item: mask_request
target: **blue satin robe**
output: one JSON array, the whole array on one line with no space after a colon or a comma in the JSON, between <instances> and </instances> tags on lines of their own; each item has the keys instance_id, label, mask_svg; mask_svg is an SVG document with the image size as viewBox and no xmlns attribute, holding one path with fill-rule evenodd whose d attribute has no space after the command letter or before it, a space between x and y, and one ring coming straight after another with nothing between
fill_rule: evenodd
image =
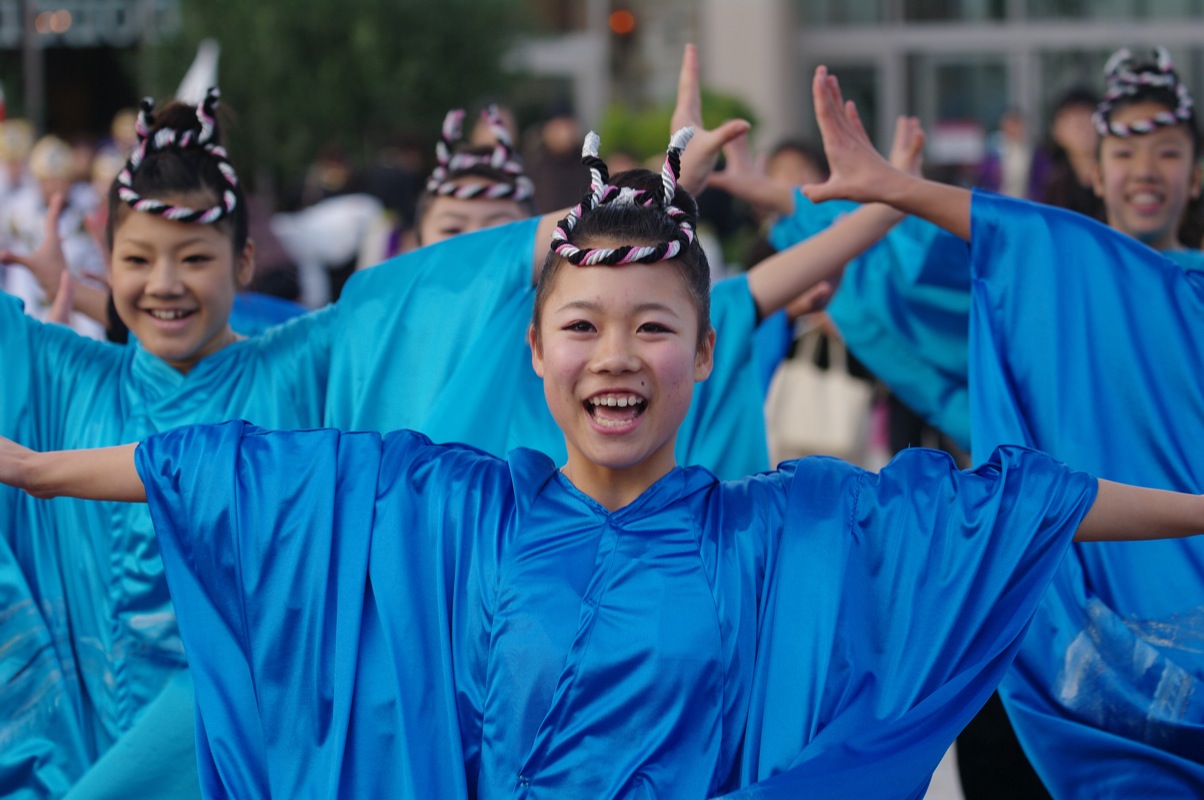
<instances>
[{"instance_id":1,"label":"blue satin robe","mask_svg":"<svg viewBox=\"0 0 1204 800\"><path fill-rule=\"evenodd\" d=\"M910 217L895 226L885 237L846 266L839 288L826 309L852 353L906 405L968 450L970 439L970 409L966 379L969 320L969 270L964 268L969 256L967 243L924 221ZM834 200L816 205L796 189L794 213L778 222L771 231L771 243L781 251L829 227L838 217L857 208L855 203ZM946 268L950 264L963 265L962 270Z\"/></svg>"},{"instance_id":2,"label":"blue satin robe","mask_svg":"<svg viewBox=\"0 0 1204 800\"><path fill-rule=\"evenodd\" d=\"M1096 481L1032 451L1007 447L975 472L959 473L945 453L912 449L876 475L828 457L789 462L776 472L724 483L700 467L675 468L620 511L609 512L576 489L545 455L518 448L506 460L411 433L272 432L235 422L173 431L144 440L136 451L196 682L201 780L209 797L701 797L733 792L739 797L919 797L947 745L993 689L1076 526L1095 497Z\"/></svg>"},{"instance_id":3,"label":"blue satin robe","mask_svg":"<svg viewBox=\"0 0 1204 800\"><path fill-rule=\"evenodd\" d=\"M1204 253L1189 251L1161 254L1084 216L976 192L973 203L973 307L970 319L970 384L973 455L979 462L1001 442L1035 446L1103 478L1186 492L1204 493L1204 387ZM1204 797L1204 538L1165 541L1075 544L1062 564L1001 691L1021 740L1044 781L1058 798Z\"/></svg>"}]
</instances>

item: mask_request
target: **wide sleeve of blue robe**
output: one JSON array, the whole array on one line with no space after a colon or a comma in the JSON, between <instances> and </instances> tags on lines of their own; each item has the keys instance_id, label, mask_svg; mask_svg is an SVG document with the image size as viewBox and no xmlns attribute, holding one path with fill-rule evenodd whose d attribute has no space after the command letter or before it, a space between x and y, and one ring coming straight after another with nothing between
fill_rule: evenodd
<instances>
[{"instance_id":1,"label":"wide sleeve of blue robe","mask_svg":"<svg viewBox=\"0 0 1204 800\"><path fill-rule=\"evenodd\" d=\"M971 329L971 372L974 456L980 460L995 444L1010 442L1039 447L1103 478L1180 491L1204 493L1204 463L1198 450L1204 434L1204 255L1191 251L1163 255L1084 216L978 192L973 201L974 302ZM1195 537L1181 540L1075 544L1064 561L1001 690L1016 730L1042 778L1057 797L1204 796L1204 541Z\"/></svg>"},{"instance_id":2,"label":"wide sleeve of blue robe","mask_svg":"<svg viewBox=\"0 0 1204 800\"><path fill-rule=\"evenodd\" d=\"M136 463L145 483L200 702L197 719L197 748L202 790L208 796L265 797L465 796L465 774L453 677L462 666L448 641L467 644L468 633L454 629L462 605L482 602L483 591L471 576L492 577L493 552L474 538L480 530L493 542L509 514L510 481L503 462L470 448L436 448L426 437L409 432L341 434L335 429L278 435L237 422L214 427L184 428L146 440L137 448ZM473 484L472 492L450 495L447 486Z\"/></svg>"},{"instance_id":3,"label":"wide sleeve of blue robe","mask_svg":"<svg viewBox=\"0 0 1204 800\"><path fill-rule=\"evenodd\" d=\"M539 796L538 782L555 778L561 797L576 784L566 764L579 761L581 775L605 774L604 753L572 738L598 720L574 716L573 709L621 709L625 698L655 692L664 675L648 675L646 650L667 634L653 620L624 614L637 574L660 574L680 582L704 563L711 589L691 598L702 618L685 627L709 632L702 641L745 641L727 654L720 680L745 729L722 732L734 744L729 763L704 763L695 749L658 756L654 748L637 775L619 775L612 785L651 785L672 795L678 770L748 796L919 796L943 750L992 689L1072 532L1094 497L1095 481L1034 452L1010 448L974 473L959 473L945 455L913 450L875 476L833 459L809 459L749 482L720 483L698 471L669 475L633 504L610 516L570 488L546 459L538 470L519 469L470 448L437 447L418 434L278 433L232 424L182 429L143 441L135 456L156 523L197 685L199 755L203 788L209 795L470 796L477 790ZM563 622L613 639L609 647L572 656L589 641L576 639L566 654L552 647L553 671L583 694L599 682L622 691L584 697L557 690L551 703L566 718L545 723L544 705L518 707L519 718L486 720L507 734L482 740L474 710L532 698L484 679L479 656L499 636L520 636L521 643L490 654L488 674L522 685ZM556 571L527 575L526 565L584 536L587 546ZM561 594L570 586L569 607L511 616L495 603L523 605ZM489 791L475 785L474 764L512 761L537 773L490 773ZM688 715L722 729L721 704L689 704ZM610 558L616 538L657 564ZM514 520L551 513L548 531L515 527ZM543 730L533 745L507 741L520 726ZM603 600L581 597L578 578ZM589 673L600 662L616 673ZM669 644L667 655L692 661ZM532 578L509 583L510 571Z\"/></svg>"},{"instance_id":4,"label":"wide sleeve of blue robe","mask_svg":"<svg viewBox=\"0 0 1204 800\"><path fill-rule=\"evenodd\" d=\"M973 472L959 472L948 454L922 449L905 450L878 474L861 471L833 458L810 458L799 462L785 513L786 524L768 562L759 623L761 627L742 766L746 781L760 780L737 797L922 797L931 774L950 743L988 698L1011 661L1039 601L1078 524L1095 499L1096 481L1035 451L1004 447Z\"/></svg>"},{"instance_id":5,"label":"wide sleeve of blue robe","mask_svg":"<svg viewBox=\"0 0 1204 800\"><path fill-rule=\"evenodd\" d=\"M852 352L910 408L968 449L970 439L969 405L967 385L967 347L969 304L969 249L966 243L917 218L907 218L893 228L884 238L846 266L839 288L827 310ZM855 204L829 201L817 205L797 191L795 213L779 222L770 235L775 246L782 250L826 228L841 214L857 208Z\"/></svg>"}]
</instances>

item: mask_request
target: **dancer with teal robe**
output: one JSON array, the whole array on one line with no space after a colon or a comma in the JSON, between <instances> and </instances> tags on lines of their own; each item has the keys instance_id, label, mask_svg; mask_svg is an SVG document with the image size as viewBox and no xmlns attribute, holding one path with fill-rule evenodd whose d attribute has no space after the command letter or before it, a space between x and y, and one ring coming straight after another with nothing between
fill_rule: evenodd
<instances>
[{"instance_id":1,"label":"dancer with teal robe","mask_svg":"<svg viewBox=\"0 0 1204 800\"><path fill-rule=\"evenodd\" d=\"M907 259L879 246L850 264L829 310L853 351L894 391L941 429L970 446L976 464L1001 444L1022 444L1041 449L1109 479L1204 492L1204 478L1183 449L1190 430L1204 431L1204 400L1191 377L1204 363L1204 252L1186 249L1159 252L1088 218L975 192L972 247L943 232ZM1177 792L1189 785L1204 793L1204 706L1195 690L1204 680L1204 660L1197 645L1204 635L1204 546L1193 540L1075 545L1000 691L1027 755L1055 797L1076 797L1083 788L1121 798L1131 792ZM842 201L813 203L800 193L800 216ZM780 245L803 229L797 218L778 232ZM1101 784L1100 758L1109 762L1107 786ZM959 345L956 323L960 315L966 326ZM883 244L907 241L892 231Z\"/></svg>"},{"instance_id":2,"label":"dancer with teal robe","mask_svg":"<svg viewBox=\"0 0 1204 800\"><path fill-rule=\"evenodd\" d=\"M1204 438L1204 254L1186 250L1161 254L1086 217L985 194L975 194L972 249L973 307L970 336L973 455L980 462L991 447L1007 442L1039 447L1108 479L1204 493L1204 474L1194 445ZM1204 543L1189 539L1175 541L1075 544L1062 565L1000 690L1025 750L1056 797L1077 797L1086 789L1095 797L1170 796L1204 792L1204 571Z\"/></svg>"},{"instance_id":3,"label":"dancer with teal robe","mask_svg":"<svg viewBox=\"0 0 1204 800\"><path fill-rule=\"evenodd\" d=\"M944 261L948 275L968 274L970 290L969 375L972 458L978 463L1001 444L1035 446L1106 478L1196 493L1204 492L1204 477L1193 445L1204 437L1204 397L1199 380L1204 364L1204 260L1194 251L1158 252L1129 235L1072 212L919 180L891 169L875 152L860 125L846 113L836 83L820 68L814 86L818 114L836 179L807 191L814 200L851 197L868 202L887 200L900 210L922 215L970 242L970 264ZM1186 538L1179 541L1076 543L1063 561L1000 690L1019 737L1043 781L1056 797L1198 796L1204 792L1204 709L1198 689L1204 676L1200 598L1204 589L1204 544ZM1137 106L1125 111L1142 119L1150 108Z\"/></svg>"}]
</instances>

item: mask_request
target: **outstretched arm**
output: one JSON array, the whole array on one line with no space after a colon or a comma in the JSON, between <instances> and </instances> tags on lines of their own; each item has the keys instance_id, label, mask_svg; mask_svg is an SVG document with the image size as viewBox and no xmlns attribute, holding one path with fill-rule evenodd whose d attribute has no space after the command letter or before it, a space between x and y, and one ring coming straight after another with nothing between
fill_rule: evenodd
<instances>
[{"instance_id":1,"label":"outstretched arm","mask_svg":"<svg viewBox=\"0 0 1204 800\"><path fill-rule=\"evenodd\" d=\"M1081 523L1075 536L1076 541L1119 541L1179 538L1204 533L1204 495L1198 495L1137 487L1100 479L1095 502Z\"/></svg>"},{"instance_id":2,"label":"outstretched arm","mask_svg":"<svg viewBox=\"0 0 1204 800\"><path fill-rule=\"evenodd\" d=\"M891 165L877 153L864 129L854 104L843 100L837 80L822 66L817 68L813 83L813 95L817 118L830 168L830 178L825 182L804 187L803 191L812 200L818 202L836 198L885 203L905 213L920 217L968 241L970 237L971 191L909 175Z\"/></svg>"},{"instance_id":3,"label":"outstretched arm","mask_svg":"<svg viewBox=\"0 0 1204 800\"><path fill-rule=\"evenodd\" d=\"M54 451L38 453L0 436L0 482L21 489L38 498L68 496L86 499L131 502L146 502L146 495L143 483L135 468L134 455L136 444L94 449Z\"/></svg>"},{"instance_id":4,"label":"outstretched arm","mask_svg":"<svg viewBox=\"0 0 1204 800\"><path fill-rule=\"evenodd\" d=\"M902 218L902 214L889 206L875 203L866 205L843 217L821 232L761 262L748 273L749 288L762 318L773 313L822 282L833 282L837 280L845 264L876 243ZM915 117L900 117L897 121L889 164L906 174L918 174L924 142L923 132Z\"/></svg>"}]
</instances>

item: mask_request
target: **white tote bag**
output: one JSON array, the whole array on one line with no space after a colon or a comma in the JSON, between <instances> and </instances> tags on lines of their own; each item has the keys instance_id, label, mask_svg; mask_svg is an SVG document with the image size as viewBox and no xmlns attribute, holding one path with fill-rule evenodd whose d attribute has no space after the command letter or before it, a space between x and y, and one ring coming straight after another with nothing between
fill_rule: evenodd
<instances>
[{"instance_id":1,"label":"white tote bag","mask_svg":"<svg viewBox=\"0 0 1204 800\"><path fill-rule=\"evenodd\" d=\"M811 329L798 338L794 356L781 363L771 382L766 401L766 418L771 458L775 464L781 460L816 454L832 455L860 464L868 449L870 413L873 401L874 385L849 374L847 350L840 338L828 336L820 329ZM820 340L828 340L829 365L826 370L816 364Z\"/></svg>"}]
</instances>

